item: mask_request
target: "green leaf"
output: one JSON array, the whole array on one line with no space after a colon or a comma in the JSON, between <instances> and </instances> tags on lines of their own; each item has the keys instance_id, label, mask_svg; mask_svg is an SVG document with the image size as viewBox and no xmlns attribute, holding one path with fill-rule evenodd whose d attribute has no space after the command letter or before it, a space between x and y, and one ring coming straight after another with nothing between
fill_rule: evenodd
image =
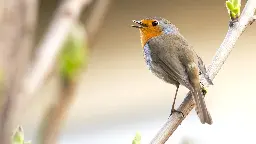
<instances>
[{"instance_id":1,"label":"green leaf","mask_svg":"<svg viewBox=\"0 0 256 144\"><path fill-rule=\"evenodd\" d=\"M240 16L240 9L239 7L237 14L237 16Z\"/></svg>"},{"instance_id":2,"label":"green leaf","mask_svg":"<svg viewBox=\"0 0 256 144\"><path fill-rule=\"evenodd\" d=\"M233 1L229 0L231 1L226 1L226 6L232 20L233 19L237 18L241 15L240 14L241 0L231 0Z\"/></svg>"},{"instance_id":3,"label":"green leaf","mask_svg":"<svg viewBox=\"0 0 256 144\"><path fill-rule=\"evenodd\" d=\"M140 144L141 142L141 136L139 132L137 132L135 137L132 142L132 144Z\"/></svg>"},{"instance_id":4,"label":"green leaf","mask_svg":"<svg viewBox=\"0 0 256 144\"><path fill-rule=\"evenodd\" d=\"M237 15L233 12L231 12L232 19L233 18L237 17L235 16Z\"/></svg>"},{"instance_id":5,"label":"green leaf","mask_svg":"<svg viewBox=\"0 0 256 144\"><path fill-rule=\"evenodd\" d=\"M236 15L239 13L239 9L241 8L234 8L232 12Z\"/></svg>"},{"instance_id":6,"label":"green leaf","mask_svg":"<svg viewBox=\"0 0 256 144\"><path fill-rule=\"evenodd\" d=\"M226 6L228 10L229 11L233 11L234 7L232 3L230 1L226 1Z\"/></svg>"},{"instance_id":7,"label":"green leaf","mask_svg":"<svg viewBox=\"0 0 256 144\"><path fill-rule=\"evenodd\" d=\"M235 8L240 8L241 6L241 0L233 0L233 2L232 3Z\"/></svg>"}]
</instances>

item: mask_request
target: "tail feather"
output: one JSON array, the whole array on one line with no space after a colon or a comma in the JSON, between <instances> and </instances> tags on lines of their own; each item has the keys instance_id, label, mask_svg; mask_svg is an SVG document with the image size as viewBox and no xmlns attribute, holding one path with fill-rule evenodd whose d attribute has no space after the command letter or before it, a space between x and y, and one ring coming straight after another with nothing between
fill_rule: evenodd
<instances>
[{"instance_id":1,"label":"tail feather","mask_svg":"<svg viewBox=\"0 0 256 144\"><path fill-rule=\"evenodd\" d=\"M195 102L196 106L196 110L202 124L203 122L203 124L208 123L210 126L213 122L211 116L207 109L204 99L203 95L200 88L199 90L197 89L196 89L192 92L193 94L193 98Z\"/></svg>"},{"instance_id":2,"label":"tail feather","mask_svg":"<svg viewBox=\"0 0 256 144\"><path fill-rule=\"evenodd\" d=\"M193 96L194 102L195 100L196 107L201 123L206 124L204 123L212 124L212 119L208 111L207 110L202 91L199 78L199 70L196 64L194 63L189 63L187 66L187 72L189 80L190 86L188 87L191 91Z\"/></svg>"}]
</instances>

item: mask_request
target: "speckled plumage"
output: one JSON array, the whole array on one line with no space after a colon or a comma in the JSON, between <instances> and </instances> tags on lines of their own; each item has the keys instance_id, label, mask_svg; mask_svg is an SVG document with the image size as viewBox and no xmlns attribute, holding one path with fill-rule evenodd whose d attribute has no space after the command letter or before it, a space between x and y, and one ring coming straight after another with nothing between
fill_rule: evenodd
<instances>
[{"instance_id":1,"label":"speckled plumage","mask_svg":"<svg viewBox=\"0 0 256 144\"><path fill-rule=\"evenodd\" d=\"M151 52L148 44L146 44L143 49L144 58L147 66L150 71L151 71L151 64L152 60L151 56Z\"/></svg>"},{"instance_id":2,"label":"speckled plumage","mask_svg":"<svg viewBox=\"0 0 256 144\"><path fill-rule=\"evenodd\" d=\"M178 88L180 84L184 86L189 89L192 93L198 112L199 117L202 123L206 123L211 124L212 122L211 116L208 112L204 101L199 79L199 72L200 70L211 85L212 83L207 74L203 62L199 56L195 52L184 37L180 33L176 27L167 20L162 18L149 18L139 21L134 21L142 26L136 26L140 29L141 37L141 43L143 48L144 54L144 58L148 67L152 73L154 73L158 78L162 79L166 82L174 85Z\"/></svg>"}]
</instances>

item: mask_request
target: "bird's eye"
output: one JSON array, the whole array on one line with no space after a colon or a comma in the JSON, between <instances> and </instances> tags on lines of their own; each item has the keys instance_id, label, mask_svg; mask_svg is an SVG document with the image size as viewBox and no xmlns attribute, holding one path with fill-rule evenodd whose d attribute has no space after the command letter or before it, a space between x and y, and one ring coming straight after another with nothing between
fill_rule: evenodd
<instances>
[{"instance_id":1,"label":"bird's eye","mask_svg":"<svg viewBox=\"0 0 256 144\"><path fill-rule=\"evenodd\" d=\"M158 21L153 21L152 24L152 26L157 26L158 25Z\"/></svg>"}]
</instances>

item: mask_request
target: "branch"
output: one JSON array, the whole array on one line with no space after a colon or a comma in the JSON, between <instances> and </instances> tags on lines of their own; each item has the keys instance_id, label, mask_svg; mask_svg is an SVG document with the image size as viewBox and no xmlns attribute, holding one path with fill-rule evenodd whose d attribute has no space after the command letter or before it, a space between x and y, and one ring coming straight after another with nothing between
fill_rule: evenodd
<instances>
[{"instance_id":1,"label":"branch","mask_svg":"<svg viewBox=\"0 0 256 144\"><path fill-rule=\"evenodd\" d=\"M83 27L79 22L74 24L69 36L67 37L63 46L64 47L60 53L58 57L58 62L56 63L59 80L61 86L59 90L60 94L58 97L57 101L48 108L47 109L46 114L41 122L39 131L37 136L37 140L39 144L53 144L57 143L61 129L68 115L68 111L70 107L71 107L76 96L74 93L81 77L81 73L85 70L87 66L88 56L88 39L89 37L91 42L93 41L97 32L101 25L111 0L97 0L95 6L92 11L93 11L90 17L88 25L86 31ZM69 64L72 63L72 65Z\"/></svg>"},{"instance_id":2,"label":"branch","mask_svg":"<svg viewBox=\"0 0 256 144\"><path fill-rule=\"evenodd\" d=\"M113 1L111 0L97 0L95 5L92 11L92 13L89 17L89 19L86 26L87 34L89 37L89 41L90 45L94 42L95 38L96 35L99 29L102 24L108 9L109 9L110 3Z\"/></svg>"},{"instance_id":3,"label":"branch","mask_svg":"<svg viewBox=\"0 0 256 144\"><path fill-rule=\"evenodd\" d=\"M35 62L32 67L32 69L27 75L25 78L23 86L20 93L18 94L22 95L24 103L29 103L31 99L31 97L40 87L45 81L46 77L53 67L55 63L57 55L62 47L61 47L74 22L77 20L81 12L83 7L89 4L92 0L64 0L59 7L56 12L52 22L48 30L48 31L39 45L36 49L37 50L37 54ZM22 111L23 107L19 109Z\"/></svg>"},{"instance_id":4,"label":"branch","mask_svg":"<svg viewBox=\"0 0 256 144\"><path fill-rule=\"evenodd\" d=\"M84 27L79 23L73 25L73 27L68 36L59 55L58 56L57 69L60 87L59 91L59 95L57 101L48 108L47 109L46 114L41 122L39 132L37 138L38 144L53 144L57 143L58 137L60 133L62 127L65 120L68 115L68 109L72 106L74 98L76 98L75 91L80 79L82 73L87 66L88 57L87 52L87 38Z\"/></svg>"},{"instance_id":5,"label":"branch","mask_svg":"<svg viewBox=\"0 0 256 144\"><path fill-rule=\"evenodd\" d=\"M28 64L30 60L30 53L33 45L34 39L34 35L36 26L37 10L37 0L25 0L21 1L9 0L1 0L3 5L0 14L0 22L0 38L1 62L0 66L3 73L3 90L1 94L0 124L0 143L5 144L10 143L10 139L12 131L15 126L15 117L17 113L16 107L20 104L21 97L17 95L20 87L21 81L26 71Z\"/></svg>"},{"instance_id":6,"label":"branch","mask_svg":"<svg viewBox=\"0 0 256 144\"><path fill-rule=\"evenodd\" d=\"M59 81L61 85L60 89L60 93L58 97L58 101L50 106L47 110L45 114L44 119L42 120L37 138L37 143L40 144L56 144L58 140L58 136L60 132L66 118L68 114L68 111L75 97L74 94L76 89L77 83L78 85L77 81L73 81L63 82L61 78L60 81Z\"/></svg>"},{"instance_id":7,"label":"branch","mask_svg":"<svg viewBox=\"0 0 256 144\"><path fill-rule=\"evenodd\" d=\"M256 5L256 1L254 0L248 0L244 9L237 23L236 23L231 27L229 27L229 29L227 33L225 38L216 53L213 59L211 64L208 69L208 73L210 77L211 80L213 80L221 68L230 53L234 46L236 42L243 32L247 27L249 25L255 20L255 16L254 16ZM185 117L182 117L178 114L173 114L167 121L160 130L155 137L151 142L151 144L161 144L165 143L168 139L174 132L181 123L189 113L194 107L194 103L192 98L190 94L188 93L186 97L180 106L179 106L178 110L183 112L184 116ZM209 86L205 80L206 79L202 79L202 83L207 87Z\"/></svg>"}]
</instances>

